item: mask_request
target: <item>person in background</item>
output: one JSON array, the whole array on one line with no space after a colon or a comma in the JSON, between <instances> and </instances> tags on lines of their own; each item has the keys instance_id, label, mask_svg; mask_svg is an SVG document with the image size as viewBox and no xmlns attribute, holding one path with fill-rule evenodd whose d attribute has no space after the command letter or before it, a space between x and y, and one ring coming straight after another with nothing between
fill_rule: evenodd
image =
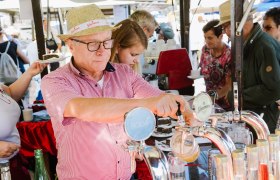
<instances>
[{"instance_id":1,"label":"person in background","mask_svg":"<svg viewBox=\"0 0 280 180\"><path fill-rule=\"evenodd\" d=\"M45 38L45 40L50 40L50 39L54 40L57 46L57 47L49 49L48 48L46 43L46 48L47 54L52 53L57 53L61 52L62 42L57 36L57 35L56 31L52 28L46 17L44 17L43 22L43 26ZM60 66L59 62L55 62L50 64L50 71L52 71L56 70Z\"/></svg>"},{"instance_id":2,"label":"person in background","mask_svg":"<svg viewBox=\"0 0 280 180\"><path fill-rule=\"evenodd\" d=\"M140 58L140 56L144 51L147 47L148 43L147 38L144 32L140 26L135 22L129 19L126 19L117 24L116 27L120 26L121 24L121 27L112 32L112 39L114 39L110 61L116 63L120 63L129 64L132 68L132 69L140 74L142 74L141 69L139 64Z\"/></svg>"},{"instance_id":3,"label":"person in background","mask_svg":"<svg viewBox=\"0 0 280 180\"><path fill-rule=\"evenodd\" d=\"M11 56L17 66L17 63L19 67L21 72L24 73L25 71L23 64L29 64L30 62L27 56L24 54L19 46L13 38L9 35L7 35L5 31L0 26L0 52L4 52L5 51L8 44L8 42L10 42L10 46L7 53Z\"/></svg>"},{"instance_id":4,"label":"person in background","mask_svg":"<svg viewBox=\"0 0 280 180\"><path fill-rule=\"evenodd\" d=\"M156 28L158 25L158 24L153 16L148 11L142 10L138 10L131 14L129 18L134 21L138 23L143 30L146 35L148 39L152 37Z\"/></svg>"},{"instance_id":5,"label":"person in background","mask_svg":"<svg viewBox=\"0 0 280 180\"><path fill-rule=\"evenodd\" d=\"M147 11L143 10L138 10L136 11L130 15L129 19L130 19L136 22L142 28L148 39L149 40L152 38L155 30L158 26L158 24L152 14ZM145 62L144 54L143 54L141 55L140 56L140 72L142 72L142 68L143 70L145 64L147 64L147 62Z\"/></svg>"},{"instance_id":6,"label":"person in background","mask_svg":"<svg viewBox=\"0 0 280 180\"><path fill-rule=\"evenodd\" d=\"M95 4L85 6L77 7L69 10L66 16L68 34L59 35L59 37L67 43L72 54L72 58L70 62L57 70L50 73L42 78L42 92L48 112L51 118L57 145L58 153L57 175L59 179L104 179L130 179L133 172L131 170L131 158L129 153L123 149L128 138L124 130L124 115L129 111L137 107L144 107L149 109L154 113L160 116L169 116L176 117L176 112L178 108L177 102L181 104L180 108L184 114L186 118L192 118L192 114L185 99L181 96L171 94L167 94L152 86L126 64L119 63L115 64L109 62L113 45L112 32L120 27L111 27L105 16Z\"/></svg>"},{"instance_id":7,"label":"person in background","mask_svg":"<svg viewBox=\"0 0 280 180\"><path fill-rule=\"evenodd\" d=\"M280 44L276 40L266 33L262 31L261 27L258 23L254 23L252 13L248 17L244 25L242 34L243 40L243 66L242 73L243 87L242 91L243 99L243 109L253 111L260 115L260 114L264 114L263 118L267 124L270 132L274 132L276 127L277 122L279 115L279 111L277 107L276 101L280 98L280 68L279 64L280 58ZM230 1L228 0L220 5L219 8L221 21L220 23L224 28L224 24L229 23L230 27ZM247 6L244 5L245 10Z\"/></svg>"},{"instance_id":8,"label":"person in background","mask_svg":"<svg viewBox=\"0 0 280 180\"><path fill-rule=\"evenodd\" d=\"M228 18L230 14L230 12L227 12L227 11L229 4L227 3L222 3L219 8L220 14L220 21L218 25L216 26L222 26L223 28L224 33L227 35L228 39L226 42L231 48L231 25L230 18ZM243 4L243 13L245 13L245 11L247 8L249 4L248 0L245 0ZM251 17L256 10L254 7L253 10L252 8L249 14L250 14Z\"/></svg>"},{"instance_id":9,"label":"person in background","mask_svg":"<svg viewBox=\"0 0 280 180\"><path fill-rule=\"evenodd\" d=\"M27 89L32 78L34 76L40 73L46 66L46 64L41 64L38 62L34 62L26 71L26 72L21 75L15 82L8 86L4 85L5 84L0 84L0 112L1 116L0 121L1 126L0 127L0 161L5 160L10 160L11 170L12 179L30 179L27 171L27 174L19 170L21 167L18 163L22 163L16 155L20 147L20 137L16 127L16 123L18 122L20 115L21 111L16 101L19 101L22 97Z\"/></svg>"},{"instance_id":10,"label":"person in background","mask_svg":"<svg viewBox=\"0 0 280 180\"><path fill-rule=\"evenodd\" d=\"M280 41L280 7L276 7L271 9L266 12L263 18L263 22L262 27L263 27L263 31L267 33L277 40L279 43ZM280 109L280 100L277 101L278 107L279 111ZM280 124L280 120L279 119L278 124Z\"/></svg>"},{"instance_id":11,"label":"person in background","mask_svg":"<svg viewBox=\"0 0 280 180\"><path fill-rule=\"evenodd\" d=\"M169 24L165 23L161 23L159 27L156 29L157 35L158 33L158 38L159 40L162 39L165 41L166 44L168 39L172 39L174 38L174 34L173 30Z\"/></svg>"},{"instance_id":12,"label":"person in background","mask_svg":"<svg viewBox=\"0 0 280 180\"><path fill-rule=\"evenodd\" d=\"M270 35L274 38L279 42L280 42L280 7L276 7L271 9L266 12L263 18L263 25L262 23L263 31L264 31Z\"/></svg>"},{"instance_id":13,"label":"person in background","mask_svg":"<svg viewBox=\"0 0 280 180\"><path fill-rule=\"evenodd\" d=\"M228 90L229 90L228 86L231 86L231 51L229 46L224 43L222 39L223 37L223 30L221 26L216 26L219 24L219 20L212 20L207 23L203 28L205 44L202 49L201 59L200 61L201 73L204 77L207 92L215 92L217 96L216 103L224 109L228 111L231 107L229 102L227 98Z\"/></svg>"}]
</instances>

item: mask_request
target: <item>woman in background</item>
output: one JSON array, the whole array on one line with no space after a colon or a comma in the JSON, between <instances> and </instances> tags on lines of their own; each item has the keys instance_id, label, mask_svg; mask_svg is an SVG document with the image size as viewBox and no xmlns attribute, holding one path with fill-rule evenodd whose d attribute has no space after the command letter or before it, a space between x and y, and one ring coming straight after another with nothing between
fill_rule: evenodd
<instances>
[{"instance_id":1,"label":"woman in background","mask_svg":"<svg viewBox=\"0 0 280 180\"><path fill-rule=\"evenodd\" d=\"M40 73L48 64L40 64L39 62L35 62L28 68L26 72L21 75L16 81L9 86L3 85L5 84L0 84L0 112L1 116L0 121L1 126L0 127L0 162L10 160L10 166L12 179L20 179L24 180L26 179L30 179L28 172L24 171L20 165L21 162L19 157L15 156L20 148L20 137L16 125L19 119L21 111L16 101L19 101L24 94L28 87L32 77Z\"/></svg>"},{"instance_id":2,"label":"woman in background","mask_svg":"<svg viewBox=\"0 0 280 180\"><path fill-rule=\"evenodd\" d=\"M14 39L10 36L0 27L0 52L4 52L6 49L9 41L10 43L10 44L9 48L7 52L12 58L17 66L18 63L18 67L19 66L21 72L24 73L25 71L23 64L29 64L30 62L28 58L22 51L18 44L17 44L15 39ZM17 62L17 58L18 58L18 62Z\"/></svg>"},{"instance_id":3,"label":"woman in background","mask_svg":"<svg viewBox=\"0 0 280 180\"><path fill-rule=\"evenodd\" d=\"M147 38L144 32L140 26L135 22L129 19L126 19L117 24L116 27L120 25L121 24L122 26L118 29L112 32L112 39L114 39L114 41L111 56L110 61L116 63L122 63L130 65L134 70L140 74L142 73L141 68L139 63L140 59L140 56L144 51L147 48L148 42Z\"/></svg>"}]
</instances>

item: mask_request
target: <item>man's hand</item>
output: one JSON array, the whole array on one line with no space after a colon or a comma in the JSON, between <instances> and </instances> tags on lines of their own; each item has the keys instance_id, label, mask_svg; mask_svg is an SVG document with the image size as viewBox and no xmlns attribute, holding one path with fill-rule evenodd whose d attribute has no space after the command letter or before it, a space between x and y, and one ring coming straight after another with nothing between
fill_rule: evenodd
<instances>
[{"instance_id":1,"label":"man's hand","mask_svg":"<svg viewBox=\"0 0 280 180\"><path fill-rule=\"evenodd\" d=\"M20 146L14 143L2 141L0 141L0 158L5 158L10 156L16 151L20 148Z\"/></svg>"},{"instance_id":2,"label":"man's hand","mask_svg":"<svg viewBox=\"0 0 280 180\"><path fill-rule=\"evenodd\" d=\"M169 117L177 118L176 113L178 109L178 104L176 103L180 103L180 109L182 113L185 112L188 107L187 103L183 97L183 96L171 94L163 94L159 96L146 99L146 107L148 107L153 113L158 115L159 116L166 117L171 116Z\"/></svg>"},{"instance_id":3,"label":"man's hand","mask_svg":"<svg viewBox=\"0 0 280 180\"><path fill-rule=\"evenodd\" d=\"M184 118L186 122L186 125L191 126L202 126L204 123L198 120L198 119L193 111L189 108L189 109L186 110L183 114Z\"/></svg>"}]
</instances>

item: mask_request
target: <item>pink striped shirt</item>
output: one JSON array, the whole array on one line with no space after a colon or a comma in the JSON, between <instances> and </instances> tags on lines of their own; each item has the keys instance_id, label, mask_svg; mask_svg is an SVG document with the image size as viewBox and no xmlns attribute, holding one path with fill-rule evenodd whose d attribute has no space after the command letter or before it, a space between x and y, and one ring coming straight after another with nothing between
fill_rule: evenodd
<instances>
[{"instance_id":1,"label":"pink striped shirt","mask_svg":"<svg viewBox=\"0 0 280 180\"><path fill-rule=\"evenodd\" d=\"M130 168L130 157L129 153L123 150L121 146L127 139L122 123L106 123L88 122L82 121L76 118L64 118L63 114L65 106L69 100L79 97L84 97L88 98L97 97L132 98L139 98L157 96L163 92L158 89L154 88L147 83L143 78L135 73L129 66L122 64L113 64L115 71L113 72L105 71L104 78L103 89L98 85L96 81L79 72L70 61L70 63L44 77L42 81L42 91L45 103L49 114L50 114L57 144L58 156L57 172L59 179L96 179L100 180L119 179L130 179L131 175Z\"/></svg>"}]
</instances>

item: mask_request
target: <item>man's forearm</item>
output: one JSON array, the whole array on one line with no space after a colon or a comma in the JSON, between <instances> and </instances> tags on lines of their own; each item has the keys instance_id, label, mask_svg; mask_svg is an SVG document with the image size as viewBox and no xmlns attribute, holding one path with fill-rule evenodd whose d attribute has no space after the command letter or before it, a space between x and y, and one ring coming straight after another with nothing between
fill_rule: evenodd
<instances>
[{"instance_id":1,"label":"man's forearm","mask_svg":"<svg viewBox=\"0 0 280 180\"><path fill-rule=\"evenodd\" d=\"M123 119L125 113L132 109L140 106L149 108L147 107L147 103L143 100L139 99L124 99L104 98L77 98L70 100L67 104L64 113L64 117L75 117L85 121L106 122L113 122L120 121L120 119Z\"/></svg>"}]
</instances>

